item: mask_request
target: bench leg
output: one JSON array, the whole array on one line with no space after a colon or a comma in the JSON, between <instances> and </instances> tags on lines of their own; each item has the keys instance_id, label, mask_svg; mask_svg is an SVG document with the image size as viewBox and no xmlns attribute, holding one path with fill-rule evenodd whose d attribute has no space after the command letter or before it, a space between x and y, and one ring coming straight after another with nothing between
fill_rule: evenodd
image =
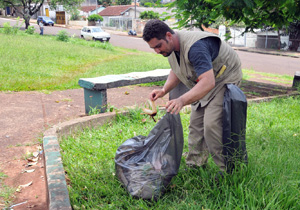
<instances>
[{"instance_id":1,"label":"bench leg","mask_svg":"<svg viewBox=\"0 0 300 210\"><path fill-rule=\"evenodd\" d=\"M292 87L294 88L298 88L296 87L300 86L300 71L296 71L294 77Z\"/></svg>"},{"instance_id":2,"label":"bench leg","mask_svg":"<svg viewBox=\"0 0 300 210\"><path fill-rule=\"evenodd\" d=\"M102 113L105 112L105 111L107 107L107 91L105 90L107 89L95 91L97 90L91 90L84 88L84 92L85 108L85 113L88 114L93 110L91 109L100 109L101 114Z\"/></svg>"}]
</instances>

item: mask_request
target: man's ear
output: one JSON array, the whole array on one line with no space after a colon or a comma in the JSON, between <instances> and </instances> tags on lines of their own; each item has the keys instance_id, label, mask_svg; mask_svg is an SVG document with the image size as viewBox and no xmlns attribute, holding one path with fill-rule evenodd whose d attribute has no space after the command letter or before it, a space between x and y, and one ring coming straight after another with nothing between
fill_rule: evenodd
<instances>
[{"instance_id":1,"label":"man's ear","mask_svg":"<svg viewBox=\"0 0 300 210\"><path fill-rule=\"evenodd\" d=\"M172 38L172 34L170 32L166 32L166 40L170 41Z\"/></svg>"}]
</instances>

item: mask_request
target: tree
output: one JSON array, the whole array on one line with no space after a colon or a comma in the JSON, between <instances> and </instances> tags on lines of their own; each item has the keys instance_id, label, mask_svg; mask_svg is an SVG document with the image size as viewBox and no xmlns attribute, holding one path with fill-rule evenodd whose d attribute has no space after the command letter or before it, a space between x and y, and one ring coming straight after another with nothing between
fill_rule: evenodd
<instances>
[{"instance_id":1,"label":"tree","mask_svg":"<svg viewBox=\"0 0 300 210\"><path fill-rule=\"evenodd\" d=\"M203 30L202 25L207 27L214 22L220 17L222 16L231 24L240 23L242 22L246 25L245 32L252 31L259 28L271 27L278 30L288 26L293 21L299 20L300 16L300 0L238 0L240 1L232 0L178 0L173 2L168 6L175 9L171 10L176 13L175 17L180 20L178 23L178 28L185 27L195 26Z\"/></svg>"},{"instance_id":2,"label":"tree","mask_svg":"<svg viewBox=\"0 0 300 210\"><path fill-rule=\"evenodd\" d=\"M154 4L155 6L156 0L140 0L140 6L148 7L152 7Z\"/></svg>"},{"instance_id":3,"label":"tree","mask_svg":"<svg viewBox=\"0 0 300 210\"><path fill-rule=\"evenodd\" d=\"M20 14L21 14L25 22L25 27L27 30L30 23L30 18L39 11L43 4L44 4L45 0L0 0L3 5L12 7ZM50 4L51 8L56 8L57 4L63 5L66 11L70 11L82 3L85 0L50 0L48 3Z\"/></svg>"},{"instance_id":4,"label":"tree","mask_svg":"<svg viewBox=\"0 0 300 210\"><path fill-rule=\"evenodd\" d=\"M25 28L28 29L28 27L30 24L30 20L31 16L35 14L39 11L42 6L44 2L44 0L2 0L5 5L13 7L19 14L21 14L25 22Z\"/></svg>"},{"instance_id":5,"label":"tree","mask_svg":"<svg viewBox=\"0 0 300 210\"><path fill-rule=\"evenodd\" d=\"M130 5L131 4L131 0L116 0L116 4L119 5Z\"/></svg>"},{"instance_id":6,"label":"tree","mask_svg":"<svg viewBox=\"0 0 300 210\"><path fill-rule=\"evenodd\" d=\"M97 0L98 5L101 5L105 7L110 6L112 4L112 0Z\"/></svg>"}]
</instances>

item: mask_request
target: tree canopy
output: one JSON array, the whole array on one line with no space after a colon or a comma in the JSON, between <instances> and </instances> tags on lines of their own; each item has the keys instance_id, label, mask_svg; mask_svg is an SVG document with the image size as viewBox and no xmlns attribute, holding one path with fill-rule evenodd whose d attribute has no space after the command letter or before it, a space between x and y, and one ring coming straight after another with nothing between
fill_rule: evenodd
<instances>
[{"instance_id":1,"label":"tree canopy","mask_svg":"<svg viewBox=\"0 0 300 210\"><path fill-rule=\"evenodd\" d=\"M0 0L0 3L6 6L8 6L12 7L20 14L21 14L25 21L25 28L27 29L30 24L30 18L39 11L43 4L44 4L45 0ZM63 5L65 10L70 11L82 3L85 0L51 0L48 2L52 8L56 8L57 5Z\"/></svg>"},{"instance_id":2,"label":"tree canopy","mask_svg":"<svg viewBox=\"0 0 300 210\"><path fill-rule=\"evenodd\" d=\"M131 0L117 0L114 2L118 5L130 5L131 4Z\"/></svg>"},{"instance_id":3,"label":"tree canopy","mask_svg":"<svg viewBox=\"0 0 300 210\"><path fill-rule=\"evenodd\" d=\"M175 17L180 20L178 23L178 28L185 27L195 26L202 29L202 24L206 27L215 22L219 17L223 17L232 24L243 22L246 25L245 32L260 28L264 28L266 25L276 29L280 29L285 26L288 26L292 22L300 18L300 0L238 0L240 1L232 0L176 0L169 5L175 13Z\"/></svg>"}]
</instances>

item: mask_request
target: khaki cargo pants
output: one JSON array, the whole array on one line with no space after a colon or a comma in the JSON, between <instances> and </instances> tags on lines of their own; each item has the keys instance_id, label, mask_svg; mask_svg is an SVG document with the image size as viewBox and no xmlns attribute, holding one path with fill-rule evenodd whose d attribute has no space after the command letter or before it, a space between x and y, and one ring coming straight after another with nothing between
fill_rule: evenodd
<instances>
[{"instance_id":1,"label":"khaki cargo pants","mask_svg":"<svg viewBox=\"0 0 300 210\"><path fill-rule=\"evenodd\" d=\"M222 126L223 106L224 93L226 89L225 85L210 102L204 107L199 106L197 110L193 109L191 113L189 130L188 145L189 151L186 160L186 165L192 165L201 166L206 164L210 153L216 165L219 166L220 171L225 171L225 165L223 153L222 134L223 130Z\"/></svg>"}]
</instances>

